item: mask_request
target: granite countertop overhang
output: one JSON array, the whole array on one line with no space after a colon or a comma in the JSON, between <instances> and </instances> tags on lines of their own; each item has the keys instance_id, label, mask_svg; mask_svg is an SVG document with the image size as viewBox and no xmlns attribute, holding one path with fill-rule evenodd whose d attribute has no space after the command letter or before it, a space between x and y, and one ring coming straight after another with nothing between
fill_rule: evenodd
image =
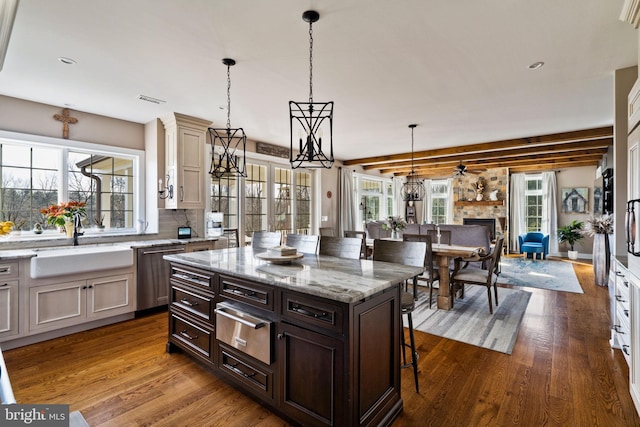
<instances>
[{"instance_id":1,"label":"granite countertop overhang","mask_svg":"<svg viewBox=\"0 0 640 427\"><path fill-rule=\"evenodd\" d=\"M249 247L166 255L164 259L173 262L242 279L253 281L345 303L353 303L369 297L417 275L422 273L422 268L384 262L365 260L353 260L320 255L306 254L302 259L293 261L289 264L274 264L256 257L255 254L263 251L255 251Z\"/></svg>"}]
</instances>

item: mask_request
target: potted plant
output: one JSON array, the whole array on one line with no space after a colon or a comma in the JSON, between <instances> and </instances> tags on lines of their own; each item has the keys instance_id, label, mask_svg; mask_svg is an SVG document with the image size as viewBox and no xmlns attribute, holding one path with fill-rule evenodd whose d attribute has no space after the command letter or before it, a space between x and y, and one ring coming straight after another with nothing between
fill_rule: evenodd
<instances>
[{"instance_id":1,"label":"potted plant","mask_svg":"<svg viewBox=\"0 0 640 427\"><path fill-rule=\"evenodd\" d=\"M583 238L584 238L582 231L584 224L582 221L574 220L570 224L560 227L557 229L559 243L567 242L570 246L570 251L568 251L568 255L569 259L578 259L578 251L574 251L574 244Z\"/></svg>"}]
</instances>

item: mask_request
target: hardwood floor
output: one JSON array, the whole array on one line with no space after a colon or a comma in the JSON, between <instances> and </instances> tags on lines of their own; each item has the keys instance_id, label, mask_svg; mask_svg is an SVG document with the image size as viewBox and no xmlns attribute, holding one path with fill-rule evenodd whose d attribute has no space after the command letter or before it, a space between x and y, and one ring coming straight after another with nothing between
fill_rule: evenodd
<instances>
[{"instance_id":1,"label":"hardwood floor","mask_svg":"<svg viewBox=\"0 0 640 427\"><path fill-rule=\"evenodd\" d=\"M628 368L620 351L609 348L609 309L607 288L594 286L591 264L573 263L585 294L534 290L511 356L418 332L416 336L420 360L420 394L415 393L411 369L402 370L404 411L393 426L640 426L640 421L628 391ZM3 352L18 403L67 403L71 410L80 410L90 426L282 426L288 424L238 391L219 380L204 367L179 353L166 354L167 314L159 313L127 322Z\"/></svg>"}]
</instances>

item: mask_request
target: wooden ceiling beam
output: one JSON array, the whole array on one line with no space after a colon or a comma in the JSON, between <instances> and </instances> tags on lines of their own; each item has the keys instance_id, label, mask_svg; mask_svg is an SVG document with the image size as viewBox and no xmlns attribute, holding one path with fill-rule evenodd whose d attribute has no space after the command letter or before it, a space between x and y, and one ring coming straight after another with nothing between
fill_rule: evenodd
<instances>
[{"instance_id":1,"label":"wooden ceiling beam","mask_svg":"<svg viewBox=\"0 0 640 427\"><path fill-rule=\"evenodd\" d=\"M613 137L613 126L599 128L531 137L475 144L414 152L413 154L414 158L425 158L445 156L467 155L477 152L494 151L502 149L514 149L574 142L604 139L609 139ZM411 153L406 153L402 154L390 155L347 160L342 163L346 166L367 165L385 163L399 161L411 160Z\"/></svg>"},{"instance_id":2,"label":"wooden ceiling beam","mask_svg":"<svg viewBox=\"0 0 640 427\"><path fill-rule=\"evenodd\" d=\"M552 153L550 152L562 153L598 149L606 149L613 144L613 138L608 138L594 141L586 141L527 148L504 150L497 150L487 151L483 153L473 153L455 156L439 157L435 157L428 159L414 159L414 165L418 166L422 164L458 164L461 160L464 164L478 160L482 160L494 158L502 158L519 157L523 155L534 155ZM400 162L390 162L386 164L366 165L362 166L364 170L372 170L379 169L381 173L387 173L382 170L397 167L411 166L411 160Z\"/></svg>"},{"instance_id":3,"label":"wooden ceiling beam","mask_svg":"<svg viewBox=\"0 0 640 427\"><path fill-rule=\"evenodd\" d=\"M540 164L541 162L570 161L593 160L601 159L602 155L606 153L607 149L599 149L581 152L559 153L549 153L541 155L522 156L511 158L501 158L481 160L465 163L468 169L479 168L486 168L507 167L531 164ZM432 169L449 169L452 173L457 163L455 162L435 162L430 164L414 166L414 170L418 173ZM411 166L403 167L391 167L379 170L385 174L392 173L399 176L408 174L411 170Z\"/></svg>"}]
</instances>

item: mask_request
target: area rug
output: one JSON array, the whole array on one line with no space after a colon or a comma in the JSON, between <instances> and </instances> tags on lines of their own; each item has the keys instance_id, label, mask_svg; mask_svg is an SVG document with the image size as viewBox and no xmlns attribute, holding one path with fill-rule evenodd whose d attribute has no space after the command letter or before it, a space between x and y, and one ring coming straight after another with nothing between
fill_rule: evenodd
<instances>
[{"instance_id":1,"label":"area rug","mask_svg":"<svg viewBox=\"0 0 640 427\"><path fill-rule=\"evenodd\" d=\"M500 262L501 272L497 283L559 291L577 293L584 293L575 274L572 263L554 260L535 260L511 257L503 257Z\"/></svg>"},{"instance_id":2,"label":"area rug","mask_svg":"<svg viewBox=\"0 0 640 427\"><path fill-rule=\"evenodd\" d=\"M69 426L72 427L89 427L88 423L86 421L82 415L79 411L74 411L69 414Z\"/></svg>"},{"instance_id":3,"label":"area rug","mask_svg":"<svg viewBox=\"0 0 640 427\"><path fill-rule=\"evenodd\" d=\"M431 334L489 349L507 354L511 354L523 316L531 296L530 292L498 287L499 306L494 308L494 314L489 313L486 287L482 286L466 285L464 299L456 299L452 310L436 309L435 302L431 310L428 305L428 298L421 298L421 302L416 307L412 315L414 324L414 329Z\"/></svg>"}]
</instances>

